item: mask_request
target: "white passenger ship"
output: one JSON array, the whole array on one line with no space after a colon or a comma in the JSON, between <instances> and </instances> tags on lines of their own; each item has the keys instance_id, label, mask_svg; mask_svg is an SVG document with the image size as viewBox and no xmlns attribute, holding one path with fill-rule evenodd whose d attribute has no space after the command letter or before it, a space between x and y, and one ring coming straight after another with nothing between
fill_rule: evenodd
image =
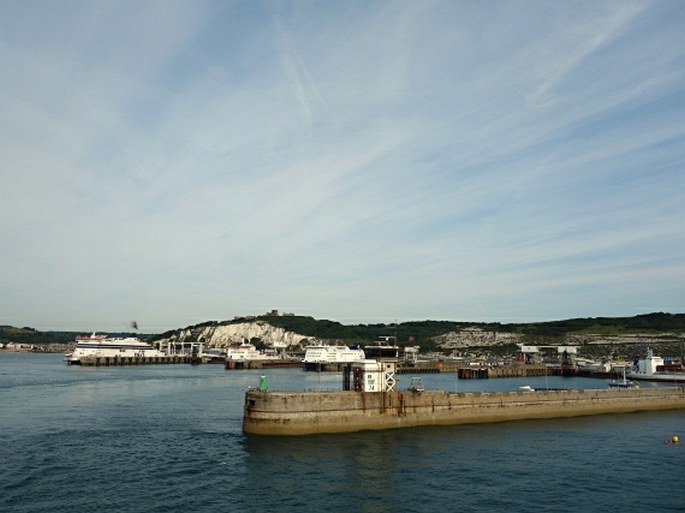
<instances>
[{"instance_id":1,"label":"white passenger ship","mask_svg":"<svg viewBox=\"0 0 685 513\"><path fill-rule=\"evenodd\" d=\"M345 346L341 346L320 344L306 347L303 363L308 364L350 363L356 361L365 360L365 355L363 349L351 348Z\"/></svg>"},{"instance_id":2,"label":"white passenger ship","mask_svg":"<svg viewBox=\"0 0 685 513\"><path fill-rule=\"evenodd\" d=\"M255 345L247 343L237 344L226 347L226 360L243 361L274 359L280 359L281 357L276 354L269 353L265 351L258 350Z\"/></svg>"},{"instance_id":3,"label":"white passenger ship","mask_svg":"<svg viewBox=\"0 0 685 513\"><path fill-rule=\"evenodd\" d=\"M76 345L74 351L65 355L65 359L68 364L80 365L83 358L96 357L157 357L166 355L149 344L135 337L110 337L93 333L89 336L76 336Z\"/></svg>"}]
</instances>

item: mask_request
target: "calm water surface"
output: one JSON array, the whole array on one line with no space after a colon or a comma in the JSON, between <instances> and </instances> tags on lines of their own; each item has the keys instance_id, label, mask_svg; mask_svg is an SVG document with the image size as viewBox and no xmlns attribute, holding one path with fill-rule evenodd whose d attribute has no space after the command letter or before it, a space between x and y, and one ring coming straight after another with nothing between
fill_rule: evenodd
<instances>
[{"instance_id":1,"label":"calm water surface","mask_svg":"<svg viewBox=\"0 0 685 513\"><path fill-rule=\"evenodd\" d=\"M685 512L685 442L678 445L664 443L675 433L685 440L685 411L615 415L557 420L546 420L287 438L245 436L241 431L244 389L258 384L260 371L226 371L219 365L190 366L186 365L94 368L65 366L60 355L35 355L2 352L0 360L0 512L23 513L48 512L347 512L566 512L581 508L588 512ZM576 378L542 378L457 381L454 374L422 375L425 387L456 391L515 390L523 384L539 388L604 388L605 381ZM272 390L340 389L340 373L318 374L288 369L266 372ZM409 376L399 376L400 389L409 385Z\"/></svg>"}]
</instances>

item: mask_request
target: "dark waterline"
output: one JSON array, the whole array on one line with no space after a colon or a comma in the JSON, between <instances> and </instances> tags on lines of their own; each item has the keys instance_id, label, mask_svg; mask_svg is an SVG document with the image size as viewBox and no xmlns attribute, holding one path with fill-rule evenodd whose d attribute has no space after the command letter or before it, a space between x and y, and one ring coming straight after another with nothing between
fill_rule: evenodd
<instances>
[{"instance_id":1,"label":"dark waterline","mask_svg":"<svg viewBox=\"0 0 685 513\"><path fill-rule=\"evenodd\" d=\"M219 365L191 366L187 365L92 368L66 367L59 355L0 353L0 428L3 438L0 448L0 512L270 512L291 511L432 512L437 511L500 512L632 511L685 512L685 442L678 445L664 443L674 434L685 435L685 411L632 414L466 426L440 427L289 438L243 436L241 426L244 389L258 384L260 371L226 371ZM603 380L545 378L457 381L455 375L423 375L425 386L453 391L514 390L523 384L539 388L594 388L607 386ZM294 368L266 372L272 390L340 389L340 374L304 373ZM407 387L410 376L400 376L399 387Z\"/></svg>"}]
</instances>

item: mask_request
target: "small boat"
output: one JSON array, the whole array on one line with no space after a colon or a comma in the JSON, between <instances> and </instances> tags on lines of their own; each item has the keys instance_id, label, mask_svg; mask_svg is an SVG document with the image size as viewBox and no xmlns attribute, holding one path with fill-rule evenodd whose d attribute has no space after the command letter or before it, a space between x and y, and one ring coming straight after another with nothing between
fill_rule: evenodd
<instances>
[{"instance_id":1,"label":"small boat","mask_svg":"<svg viewBox=\"0 0 685 513\"><path fill-rule=\"evenodd\" d=\"M422 379L421 377L412 377L411 380L408 390L419 393L425 391L425 387L423 386Z\"/></svg>"},{"instance_id":2,"label":"small boat","mask_svg":"<svg viewBox=\"0 0 685 513\"><path fill-rule=\"evenodd\" d=\"M519 386L519 391L524 392L532 392L536 390L529 385Z\"/></svg>"},{"instance_id":3,"label":"small boat","mask_svg":"<svg viewBox=\"0 0 685 513\"><path fill-rule=\"evenodd\" d=\"M608 382L609 388L639 388L639 384L634 381L628 380L626 376L626 370L623 366L623 375L622 379L615 379Z\"/></svg>"}]
</instances>

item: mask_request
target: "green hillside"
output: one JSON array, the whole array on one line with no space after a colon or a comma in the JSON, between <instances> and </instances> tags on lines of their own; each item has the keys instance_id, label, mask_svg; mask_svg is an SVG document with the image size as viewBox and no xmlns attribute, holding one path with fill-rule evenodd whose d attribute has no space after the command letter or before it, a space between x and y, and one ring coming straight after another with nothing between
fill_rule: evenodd
<instances>
[{"instance_id":1,"label":"green hillside","mask_svg":"<svg viewBox=\"0 0 685 513\"><path fill-rule=\"evenodd\" d=\"M9 343L22 344L46 345L53 344L67 344L73 342L77 333L69 332L58 332L54 331L42 332L29 327L20 328L9 326L0 326L0 344L5 344Z\"/></svg>"},{"instance_id":2,"label":"green hillside","mask_svg":"<svg viewBox=\"0 0 685 513\"><path fill-rule=\"evenodd\" d=\"M685 314L652 313L632 317L612 318L584 318L545 322L512 324L446 321L429 320L404 322L396 324L367 324L345 325L335 321L314 319L313 317L289 315L284 316L266 315L254 318L239 318L228 321L211 321L184 328L199 332L205 327L233 324L254 321L266 322L273 326L316 338L340 340L348 344L372 342L382 336L396 336L399 345L420 345L425 349L431 347L431 337L469 327L480 328L487 331L518 333L536 340L542 338L552 340L570 334L594 333L607 335L616 334L639 333L685 332ZM159 335L154 338L168 338L180 330L173 330Z\"/></svg>"},{"instance_id":3,"label":"green hillside","mask_svg":"<svg viewBox=\"0 0 685 513\"><path fill-rule=\"evenodd\" d=\"M253 318L239 318L229 321L210 321L185 328L199 332L203 327L233 324L249 321L261 321L307 336L319 338L341 340L348 344L372 342L382 336L396 336L400 345L420 345L425 349L432 347L430 339L435 336L469 327L480 328L487 331L517 333L535 339L547 339L551 341L569 334L595 334L614 335L637 333L685 332L685 314L651 313L629 317L611 318L607 317L581 318L535 323L488 323L427 320L403 322L396 324L366 324L346 325L330 320L318 320L308 316L287 315L283 316L269 315ZM0 343L49 344L64 344L73 342L75 335L84 333L50 331L42 332L28 327L20 328L0 325ZM152 340L170 337L181 329L154 335L139 335L139 337Z\"/></svg>"},{"instance_id":4,"label":"green hillside","mask_svg":"<svg viewBox=\"0 0 685 513\"><path fill-rule=\"evenodd\" d=\"M76 335L88 335L91 333L85 332L53 331L39 331L29 327L20 327L6 326L0 326L0 344L7 344L7 343L35 345L66 344L73 343ZM103 333L101 334L112 336L129 336L131 333ZM149 334L136 334L137 338L148 339L153 336Z\"/></svg>"}]
</instances>

